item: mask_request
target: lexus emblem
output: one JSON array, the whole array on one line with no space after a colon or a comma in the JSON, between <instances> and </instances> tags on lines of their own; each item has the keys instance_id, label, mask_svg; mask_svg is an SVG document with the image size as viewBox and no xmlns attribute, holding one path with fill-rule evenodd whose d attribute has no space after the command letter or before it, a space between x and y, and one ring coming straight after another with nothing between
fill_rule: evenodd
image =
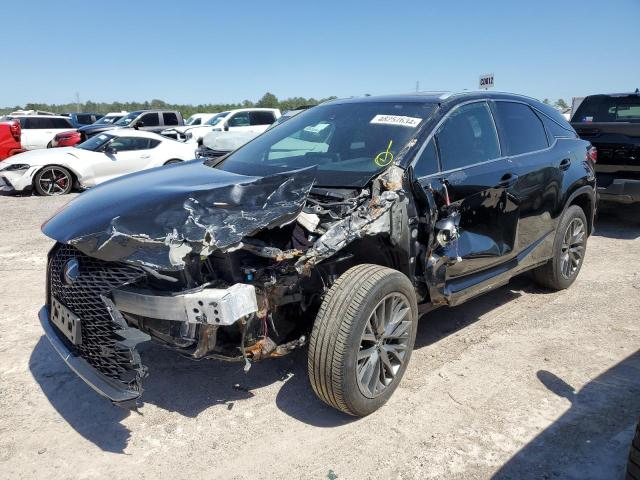
<instances>
[{"instance_id":1,"label":"lexus emblem","mask_svg":"<svg viewBox=\"0 0 640 480\"><path fill-rule=\"evenodd\" d=\"M74 257L68 260L64 266L63 273L63 280L66 285L72 285L77 279L80 276L79 263L78 259Z\"/></svg>"}]
</instances>

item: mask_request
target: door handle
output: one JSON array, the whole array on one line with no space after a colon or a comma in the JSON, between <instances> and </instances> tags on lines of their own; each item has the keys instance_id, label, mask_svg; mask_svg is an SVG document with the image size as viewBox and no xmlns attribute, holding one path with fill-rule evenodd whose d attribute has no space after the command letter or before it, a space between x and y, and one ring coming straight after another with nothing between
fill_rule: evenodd
<instances>
[{"instance_id":1,"label":"door handle","mask_svg":"<svg viewBox=\"0 0 640 480\"><path fill-rule=\"evenodd\" d=\"M565 158L560 162L559 167L562 170L566 170L570 167L571 163L571 159L569 158Z\"/></svg>"},{"instance_id":2,"label":"door handle","mask_svg":"<svg viewBox=\"0 0 640 480\"><path fill-rule=\"evenodd\" d=\"M518 179L518 175L510 173L504 174L497 186L499 188L508 188L512 186L516 183Z\"/></svg>"},{"instance_id":3,"label":"door handle","mask_svg":"<svg viewBox=\"0 0 640 480\"><path fill-rule=\"evenodd\" d=\"M148 154L144 155L141 155L141 158L146 159L150 157L150 155Z\"/></svg>"}]
</instances>

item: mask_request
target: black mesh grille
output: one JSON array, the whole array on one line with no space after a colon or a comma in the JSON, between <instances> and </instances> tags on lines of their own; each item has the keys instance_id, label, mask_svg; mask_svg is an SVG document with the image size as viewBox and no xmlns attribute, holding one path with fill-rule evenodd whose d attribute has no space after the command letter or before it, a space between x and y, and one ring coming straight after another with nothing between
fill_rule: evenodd
<instances>
[{"instance_id":1,"label":"black mesh grille","mask_svg":"<svg viewBox=\"0 0 640 480\"><path fill-rule=\"evenodd\" d=\"M59 245L51 257L49 268L49 284L51 294L73 312L81 319L82 343L74 348L83 358L104 375L129 384L132 379L133 363L130 350L118 346L117 342L122 339L114 332L120 328L112 320L106 306L100 296L107 296L115 288L135 281L144 275L142 271L133 267L117 263L103 261L85 255L70 245ZM78 260L80 275L70 286L63 281L63 270L66 262L74 257Z\"/></svg>"}]
</instances>

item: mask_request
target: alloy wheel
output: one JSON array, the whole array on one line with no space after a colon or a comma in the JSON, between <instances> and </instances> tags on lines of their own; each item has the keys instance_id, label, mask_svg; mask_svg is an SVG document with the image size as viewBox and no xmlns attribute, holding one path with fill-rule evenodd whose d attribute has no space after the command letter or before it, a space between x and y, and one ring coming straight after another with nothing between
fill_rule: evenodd
<instances>
[{"instance_id":1,"label":"alloy wheel","mask_svg":"<svg viewBox=\"0 0 640 480\"><path fill-rule=\"evenodd\" d=\"M57 195L66 193L67 192L70 180L69 176L62 170L55 168L51 168L44 172L43 172L39 179L39 184L42 191L49 195Z\"/></svg>"},{"instance_id":2,"label":"alloy wheel","mask_svg":"<svg viewBox=\"0 0 640 480\"><path fill-rule=\"evenodd\" d=\"M578 271L584 255L585 247L586 230L583 221L579 218L574 218L569 224L565 233L561 249L561 255L560 270L562 275L567 279L572 277Z\"/></svg>"},{"instance_id":3,"label":"alloy wheel","mask_svg":"<svg viewBox=\"0 0 640 480\"><path fill-rule=\"evenodd\" d=\"M406 357L411 333L411 319L409 301L403 294L393 293L384 297L373 310L364 327L356 362L356 373L358 386L362 394L369 398L374 398L383 393L388 386L392 384L404 362Z\"/></svg>"}]
</instances>

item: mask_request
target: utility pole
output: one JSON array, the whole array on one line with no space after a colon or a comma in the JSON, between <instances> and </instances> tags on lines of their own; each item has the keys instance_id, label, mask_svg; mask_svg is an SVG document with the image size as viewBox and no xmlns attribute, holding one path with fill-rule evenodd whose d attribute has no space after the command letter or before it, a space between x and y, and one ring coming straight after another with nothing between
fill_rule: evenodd
<instances>
[{"instance_id":1,"label":"utility pole","mask_svg":"<svg viewBox=\"0 0 640 480\"><path fill-rule=\"evenodd\" d=\"M416 81L416 93L419 92L419 81L420 80Z\"/></svg>"},{"instance_id":2,"label":"utility pole","mask_svg":"<svg viewBox=\"0 0 640 480\"><path fill-rule=\"evenodd\" d=\"M80 97L78 92L75 93L76 105L76 111L78 112L82 111L80 109Z\"/></svg>"}]
</instances>

